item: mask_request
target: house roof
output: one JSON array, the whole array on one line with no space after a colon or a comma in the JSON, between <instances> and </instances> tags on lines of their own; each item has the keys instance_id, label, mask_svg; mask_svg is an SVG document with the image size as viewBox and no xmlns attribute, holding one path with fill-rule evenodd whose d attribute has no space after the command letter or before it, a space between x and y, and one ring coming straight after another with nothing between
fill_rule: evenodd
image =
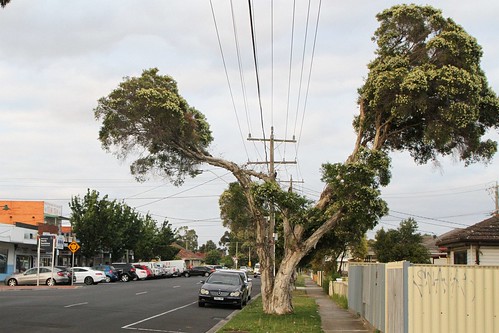
<instances>
[{"instance_id":1,"label":"house roof","mask_svg":"<svg viewBox=\"0 0 499 333\"><path fill-rule=\"evenodd\" d=\"M456 244L485 243L499 245L499 215L495 215L487 219L464 229L456 229L439 237L440 238L437 242L437 246L447 246Z\"/></svg>"},{"instance_id":2,"label":"house roof","mask_svg":"<svg viewBox=\"0 0 499 333\"><path fill-rule=\"evenodd\" d=\"M442 255L446 254L440 247L436 245L438 239L436 236L426 235L422 235L422 240L421 242L423 246L427 249L432 257L439 257Z\"/></svg>"},{"instance_id":3,"label":"house roof","mask_svg":"<svg viewBox=\"0 0 499 333\"><path fill-rule=\"evenodd\" d=\"M172 246L179 249L179 250L176 256L181 259L186 260L199 260L204 261L206 256L204 253L197 252L193 252L184 248L178 244L174 243Z\"/></svg>"}]
</instances>

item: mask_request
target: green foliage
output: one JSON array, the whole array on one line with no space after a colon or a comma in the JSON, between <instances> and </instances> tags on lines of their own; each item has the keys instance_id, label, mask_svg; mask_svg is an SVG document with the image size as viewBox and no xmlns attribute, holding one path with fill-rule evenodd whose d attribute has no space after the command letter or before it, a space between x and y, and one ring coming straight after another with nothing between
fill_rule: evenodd
<instances>
[{"instance_id":1,"label":"green foliage","mask_svg":"<svg viewBox=\"0 0 499 333\"><path fill-rule=\"evenodd\" d=\"M177 243L181 246L188 250L193 251L197 251L198 249L198 236L195 230L194 229L190 229L186 226L181 226L183 227L178 228L176 234Z\"/></svg>"},{"instance_id":2,"label":"green foliage","mask_svg":"<svg viewBox=\"0 0 499 333\"><path fill-rule=\"evenodd\" d=\"M348 298L342 295L337 294L333 294L331 297L336 304L341 308L344 309L348 309Z\"/></svg>"},{"instance_id":3,"label":"green foliage","mask_svg":"<svg viewBox=\"0 0 499 333\"><path fill-rule=\"evenodd\" d=\"M131 166L131 171L139 181L145 180L145 176L151 171L156 171L173 180L174 184L181 184L186 175L193 177L199 173L197 166L199 161L194 158L191 153L207 154L206 149L213 139L207 122L204 115L189 105L178 92L177 83L172 77L158 75L158 68L144 70L140 77L125 77L123 82L107 96L99 99L98 105L94 110L95 118L103 121L99 134L99 139L106 150L114 152L118 158L123 159L137 152L141 152Z\"/></svg>"},{"instance_id":4,"label":"green foliage","mask_svg":"<svg viewBox=\"0 0 499 333\"><path fill-rule=\"evenodd\" d=\"M215 265L216 265L220 264L222 257L222 255L220 251L215 249L207 252L206 255L205 260L206 264Z\"/></svg>"},{"instance_id":5,"label":"green foliage","mask_svg":"<svg viewBox=\"0 0 499 333\"><path fill-rule=\"evenodd\" d=\"M212 250L217 250L217 246L216 245L212 240L208 240L206 243L201 246L200 245L199 251L203 253L207 253Z\"/></svg>"},{"instance_id":6,"label":"green foliage","mask_svg":"<svg viewBox=\"0 0 499 333\"><path fill-rule=\"evenodd\" d=\"M399 228L396 230L391 229L386 232L383 228L376 233L376 241L373 248L378 260L385 263L389 262L406 260L415 263L430 263L430 255L428 251L422 243L422 238L421 234L415 232L418 228L417 223L414 219L410 218L401 222Z\"/></svg>"},{"instance_id":7,"label":"green foliage","mask_svg":"<svg viewBox=\"0 0 499 333\"><path fill-rule=\"evenodd\" d=\"M230 229L232 234L239 234L243 233L249 229L255 230L255 225L250 212L247 199L240 184L235 182L229 184L229 187L222 194L219 199L220 215L222 220L223 226Z\"/></svg>"},{"instance_id":8,"label":"green foliage","mask_svg":"<svg viewBox=\"0 0 499 333\"><path fill-rule=\"evenodd\" d=\"M365 112L353 122L358 131L362 127L363 143L371 142L375 149L394 150L408 150L417 163L425 163L431 160L436 160L437 155L455 154L467 164L477 162L489 162L497 149L497 143L490 140L480 141L488 128L499 128L499 99L489 87L485 76L480 67L481 49L476 40L452 20L443 18L440 11L429 6L397 5L377 15L380 26L376 31L373 40L378 43L377 56L369 65L369 73L365 83L359 90L359 103Z\"/></svg>"},{"instance_id":9,"label":"green foliage","mask_svg":"<svg viewBox=\"0 0 499 333\"><path fill-rule=\"evenodd\" d=\"M118 259L122 257L126 250L133 250L137 259L149 260L168 254L172 257L170 245L174 240L174 235L166 221L159 231L155 223L149 215L142 217L127 205L115 201L109 201L107 195L100 199L97 191L88 190L86 195L82 198L77 196L71 198L70 207L72 212L70 221L74 232L81 243L82 254L90 259L101 251L110 252L112 258Z\"/></svg>"}]
</instances>

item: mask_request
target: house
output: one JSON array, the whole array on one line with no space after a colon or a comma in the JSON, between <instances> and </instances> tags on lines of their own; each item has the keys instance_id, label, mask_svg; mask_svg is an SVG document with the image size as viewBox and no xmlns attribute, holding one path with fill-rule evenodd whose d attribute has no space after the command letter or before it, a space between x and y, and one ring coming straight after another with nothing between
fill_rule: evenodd
<instances>
[{"instance_id":1,"label":"house","mask_svg":"<svg viewBox=\"0 0 499 333\"><path fill-rule=\"evenodd\" d=\"M205 262L205 253L193 252L182 247L177 244L175 244L171 245L179 249L178 254L177 252L176 258L183 260L186 264L186 267L190 268L188 267L198 266Z\"/></svg>"},{"instance_id":2,"label":"house","mask_svg":"<svg viewBox=\"0 0 499 333\"><path fill-rule=\"evenodd\" d=\"M499 266L499 215L496 214L489 218L471 226L463 229L456 229L439 237L439 239L436 244L441 248L445 249L449 256L448 264L481 265L488 265Z\"/></svg>"},{"instance_id":3,"label":"house","mask_svg":"<svg viewBox=\"0 0 499 333\"><path fill-rule=\"evenodd\" d=\"M443 264L447 264L447 260L448 254L447 256L446 248L439 247L436 243L438 242L439 238L434 235L422 235L422 240L421 242L428 251L430 255L430 260L432 264L438 265Z\"/></svg>"},{"instance_id":4,"label":"house","mask_svg":"<svg viewBox=\"0 0 499 333\"><path fill-rule=\"evenodd\" d=\"M61 248L65 240L61 235L61 230L62 221L68 219L62 216L62 206L56 205L42 201L5 201L0 200L0 282L13 272L21 272L32 267L36 266L39 260L41 265L50 265L52 257L50 253L46 253L42 251L39 259L37 253L37 242L39 235L56 235L57 243L57 248ZM58 251L57 257L62 260L62 251Z\"/></svg>"}]
</instances>

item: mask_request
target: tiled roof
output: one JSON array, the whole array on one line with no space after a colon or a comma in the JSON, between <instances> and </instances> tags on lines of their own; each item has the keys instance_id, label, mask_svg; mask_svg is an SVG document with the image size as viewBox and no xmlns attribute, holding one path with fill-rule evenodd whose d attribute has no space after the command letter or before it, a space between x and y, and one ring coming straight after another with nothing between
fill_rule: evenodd
<instances>
[{"instance_id":1,"label":"tiled roof","mask_svg":"<svg viewBox=\"0 0 499 333\"><path fill-rule=\"evenodd\" d=\"M438 246L446 246L458 243L486 243L499 245L499 216L495 215L483 221L463 229L457 229L443 235L442 235L437 243Z\"/></svg>"}]
</instances>

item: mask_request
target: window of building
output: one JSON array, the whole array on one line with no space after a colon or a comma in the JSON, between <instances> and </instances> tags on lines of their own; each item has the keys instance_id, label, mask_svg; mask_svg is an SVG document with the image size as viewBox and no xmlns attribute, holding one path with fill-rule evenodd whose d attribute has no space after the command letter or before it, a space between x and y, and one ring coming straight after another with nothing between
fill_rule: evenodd
<instances>
[{"instance_id":1,"label":"window of building","mask_svg":"<svg viewBox=\"0 0 499 333\"><path fill-rule=\"evenodd\" d=\"M6 249L0 249L0 274L4 274L7 273L7 266L8 254L8 250Z\"/></svg>"},{"instance_id":2,"label":"window of building","mask_svg":"<svg viewBox=\"0 0 499 333\"><path fill-rule=\"evenodd\" d=\"M454 252L454 264L462 264L466 265L467 263L467 251L465 250L461 251L458 251Z\"/></svg>"}]
</instances>

